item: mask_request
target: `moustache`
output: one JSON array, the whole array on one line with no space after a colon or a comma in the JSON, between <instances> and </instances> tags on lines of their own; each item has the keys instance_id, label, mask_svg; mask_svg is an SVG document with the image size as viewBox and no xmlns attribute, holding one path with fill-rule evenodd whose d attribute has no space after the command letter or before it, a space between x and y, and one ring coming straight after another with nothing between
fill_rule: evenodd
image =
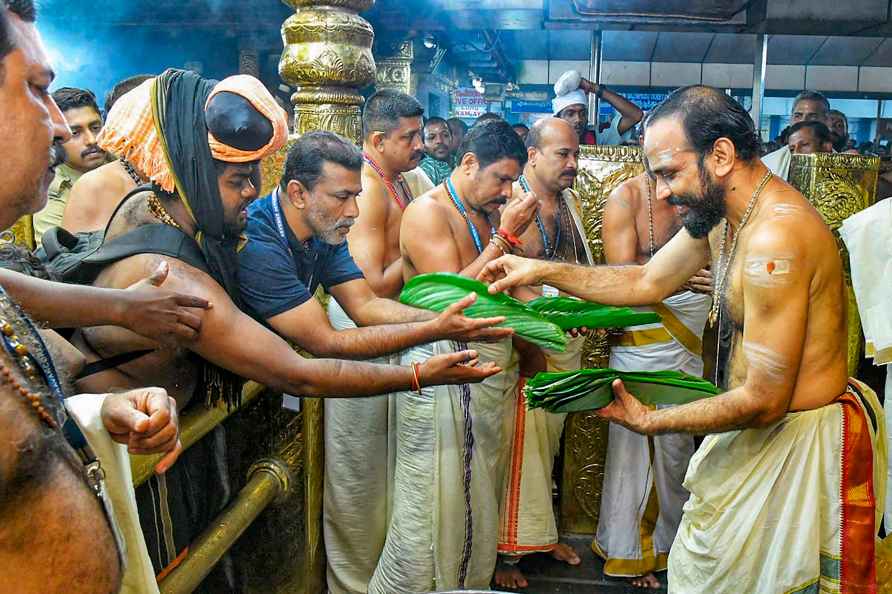
<instances>
[{"instance_id":1,"label":"moustache","mask_svg":"<svg viewBox=\"0 0 892 594\"><path fill-rule=\"evenodd\" d=\"M562 177L565 176L569 176L576 177L578 173L578 169L568 169L564 171L563 171L561 175Z\"/></svg>"},{"instance_id":2,"label":"moustache","mask_svg":"<svg viewBox=\"0 0 892 594\"><path fill-rule=\"evenodd\" d=\"M489 202L492 204L503 205L507 203L507 199L503 197L499 197Z\"/></svg>"},{"instance_id":3,"label":"moustache","mask_svg":"<svg viewBox=\"0 0 892 594\"><path fill-rule=\"evenodd\" d=\"M697 206L698 201L687 197L681 197L673 194L666 199L667 203L673 206L682 206L692 208Z\"/></svg>"},{"instance_id":4,"label":"moustache","mask_svg":"<svg viewBox=\"0 0 892 594\"><path fill-rule=\"evenodd\" d=\"M55 143L50 147L49 168L54 169L60 165L65 162L66 155L64 150L60 143Z\"/></svg>"},{"instance_id":5,"label":"moustache","mask_svg":"<svg viewBox=\"0 0 892 594\"><path fill-rule=\"evenodd\" d=\"M81 153L81 157L84 158L90 155L95 154L105 154L105 151L96 145L92 145L86 149Z\"/></svg>"},{"instance_id":6,"label":"moustache","mask_svg":"<svg viewBox=\"0 0 892 594\"><path fill-rule=\"evenodd\" d=\"M336 225L335 229L339 230L340 229L344 229L348 230L352 227L355 222L354 220L347 220L349 221L344 221Z\"/></svg>"}]
</instances>

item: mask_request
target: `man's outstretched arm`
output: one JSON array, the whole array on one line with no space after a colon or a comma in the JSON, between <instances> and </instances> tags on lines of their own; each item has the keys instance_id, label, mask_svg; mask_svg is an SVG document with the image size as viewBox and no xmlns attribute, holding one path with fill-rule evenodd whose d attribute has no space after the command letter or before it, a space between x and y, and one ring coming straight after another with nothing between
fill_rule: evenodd
<instances>
[{"instance_id":1,"label":"man's outstretched arm","mask_svg":"<svg viewBox=\"0 0 892 594\"><path fill-rule=\"evenodd\" d=\"M653 434L682 432L699 434L720 432L750 427L767 426L779 420L789 410L804 348L808 314L809 287L814 267L806 260L806 251L781 230L773 229L753 238L745 258L743 279L745 311L742 350L747 363L746 379L743 385L723 394L673 408L650 410L627 392L619 380L614 383L615 401L599 411L602 416L640 433Z\"/></svg>"},{"instance_id":2,"label":"man's outstretched arm","mask_svg":"<svg viewBox=\"0 0 892 594\"><path fill-rule=\"evenodd\" d=\"M162 288L168 275L168 263L162 262L145 278L126 289L109 289L48 281L0 268L0 284L15 302L35 320L52 328L83 327L110 325L125 327L143 336L168 344L193 340L200 329L201 319L196 313L211 306L206 299Z\"/></svg>"},{"instance_id":3,"label":"man's outstretched arm","mask_svg":"<svg viewBox=\"0 0 892 594\"><path fill-rule=\"evenodd\" d=\"M513 333L510 329L491 327L504 321L503 317L476 319L465 318L461 312L477 298L473 294L447 308L442 314L411 308L390 300L378 298L368 288L369 301L363 308L377 307L380 311L374 315L377 320L388 320L387 312L391 310L390 323L373 323L364 327L337 330L332 327L319 302L313 298L290 310L269 318L268 323L279 334L316 356L352 359L365 359L398 352L419 344L445 339L467 341L505 338ZM354 321L364 325L369 318L355 317L349 302L347 286L365 282L362 278L332 288L333 295ZM402 321L401 316L424 320L420 321Z\"/></svg>"},{"instance_id":4,"label":"man's outstretched arm","mask_svg":"<svg viewBox=\"0 0 892 594\"><path fill-rule=\"evenodd\" d=\"M414 373L412 367L386 365L331 359L308 359L299 355L281 338L239 310L220 286L210 277L182 263L173 261L170 281L172 287L201 295L214 303L214 307L204 312L200 332L189 348L203 358L240 376L257 381L273 389L301 396L328 397L368 396L406 390L413 386ZM501 370L492 364L476 365L476 354L472 351L461 352L433 357L420 366L420 381L422 386L445 384L475 383ZM150 262L158 257L143 256Z\"/></svg>"},{"instance_id":5,"label":"man's outstretched arm","mask_svg":"<svg viewBox=\"0 0 892 594\"><path fill-rule=\"evenodd\" d=\"M493 293L524 285L548 284L577 297L590 301L611 305L648 305L660 302L675 291L696 272L705 266L709 258L707 239L693 239L684 228L644 266L604 266L590 267L538 260L531 260L514 256L504 256L488 264L478 278L491 284L489 291Z\"/></svg>"}]
</instances>

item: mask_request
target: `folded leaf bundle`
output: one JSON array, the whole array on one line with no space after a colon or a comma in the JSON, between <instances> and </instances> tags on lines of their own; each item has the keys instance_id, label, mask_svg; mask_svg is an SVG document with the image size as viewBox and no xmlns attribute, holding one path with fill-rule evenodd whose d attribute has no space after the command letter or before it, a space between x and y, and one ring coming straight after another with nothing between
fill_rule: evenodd
<instances>
[{"instance_id":1,"label":"folded leaf bundle","mask_svg":"<svg viewBox=\"0 0 892 594\"><path fill-rule=\"evenodd\" d=\"M565 330L584 327L591 329L600 328L617 328L645 324L659 323L661 319L658 314L651 312L639 312L627 307L614 307L567 297L540 297L529 302L525 305Z\"/></svg>"},{"instance_id":2,"label":"folded leaf bundle","mask_svg":"<svg viewBox=\"0 0 892 594\"><path fill-rule=\"evenodd\" d=\"M639 372L627 372L604 368L600 369L586 369L564 372L549 372L539 373L527 382L524 389L528 408L542 408L554 413L568 413L602 408L613 400L612 384L615 379L622 379L627 390L644 403L649 405L670 404L683 404L721 393L718 388L707 380L675 371Z\"/></svg>"},{"instance_id":3,"label":"folded leaf bundle","mask_svg":"<svg viewBox=\"0 0 892 594\"><path fill-rule=\"evenodd\" d=\"M562 352L566 349L567 339L561 327L549 321L516 299L501 293L490 295L484 283L452 273L432 273L416 276L406 284L400 294L400 301L405 304L424 309L441 312L472 292L478 295L477 300L469 307L465 309L465 315L472 318L481 318L503 316L507 319L499 326L512 328L518 336L540 347Z\"/></svg>"}]
</instances>

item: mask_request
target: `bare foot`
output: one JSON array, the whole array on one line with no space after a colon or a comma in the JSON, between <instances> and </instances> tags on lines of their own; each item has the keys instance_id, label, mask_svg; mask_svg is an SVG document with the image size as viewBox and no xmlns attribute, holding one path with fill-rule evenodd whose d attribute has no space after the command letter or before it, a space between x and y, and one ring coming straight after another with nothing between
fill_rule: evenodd
<instances>
[{"instance_id":1,"label":"bare foot","mask_svg":"<svg viewBox=\"0 0 892 594\"><path fill-rule=\"evenodd\" d=\"M550 553L553 558L559 561L563 561L569 565L574 566L581 564L581 560L576 551L569 545L557 543Z\"/></svg>"},{"instance_id":2,"label":"bare foot","mask_svg":"<svg viewBox=\"0 0 892 594\"><path fill-rule=\"evenodd\" d=\"M630 582L634 587L649 589L658 589L661 585L659 581L653 573L649 573L643 576L632 578L630 578Z\"/></svg>"},{"instance_id":3,"label":"bare foot","mask_svg":"<svg viewBox=\"0 0 892 594\"><path fill-rule=\"evenodd\" d=\"M519 568L517 564L510 565L505 563L500 562L496 569L494 580L497 586L504 588L515 589L528 587L528 583Z\"/></svg>"}]
</instances>

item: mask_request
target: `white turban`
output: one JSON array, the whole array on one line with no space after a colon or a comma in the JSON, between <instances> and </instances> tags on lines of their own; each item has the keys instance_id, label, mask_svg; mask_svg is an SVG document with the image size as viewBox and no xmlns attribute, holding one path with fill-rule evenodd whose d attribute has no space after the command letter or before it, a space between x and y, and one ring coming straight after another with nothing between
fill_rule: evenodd
<instances>
[{"instance_id":1,"label":"white turban","mask_svg":"<svg viewBox=\"0 0 892 594\"><path fill-rule=\"evenodd\" d=\"M558 114L565 108L576 104L587 105L587 98L585 93L581 90L578 89L567 94L555 97L552 101L554 115Z\"/></svg>"},{"instance_id":2,"label":"white turban","mask_svg":"<svg viewBox=\"0 0 892 594\"><path fill-rule=\"evenodd\" d=\"M554 86L556 96L552 102L554 115L558 114L565 108L576 104L587 105L587 98L585 92L579 88L582 78L580 73L574 70L570 70L562 74L557 81Z\"/></svg>"}]
</instances>

